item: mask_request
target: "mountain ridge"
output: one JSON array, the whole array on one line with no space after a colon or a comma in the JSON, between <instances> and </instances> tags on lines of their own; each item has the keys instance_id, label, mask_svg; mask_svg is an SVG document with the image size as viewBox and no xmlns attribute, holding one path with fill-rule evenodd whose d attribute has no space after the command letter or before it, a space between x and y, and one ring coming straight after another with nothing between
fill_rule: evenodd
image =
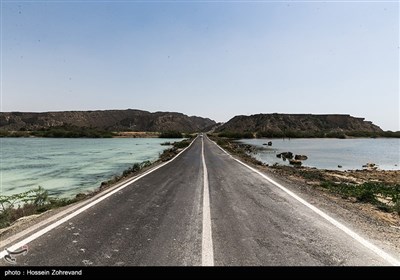
<instances>
[{"instance_id":1,"label":"mountain ridge","mask_svg":"<svg viewBox=\"0 0 400 280\"><path fill-rule=\"evenodd\" d=\"M208 118L187 115L177 112L152 112L135 109L127 109L125 110L103 110L69 111L31 112L0 112L0 130L7 131L33 131L64 126L73 126L81 128L94 128L109 131L136 131L153 132L178 131L191 133L198 132L214 131L218 133L256 133L260 135L274 135L278 136L299 133L303 136L310 134L359 132L376 133L384 132L380 127L360 117L354 117L348 114L287 114L275 113L247 115L236 115L224 124L218 123Z\"/></svg>"},{"instance_id":2,"label":"mountain ridge","mask_svg":"<svg viewBox=\"0 0 400 280\"><path fill-rule=\"evenodd\" d=\"M357 132L381 133L384 131L378 126L369 121L365 121L365 118L355 117L348 114L288 114L272 113L270 114L257 114L248 116L244 115L236 116L216 129L216 132L245 133L250 133L273 134L280 135L289 133L323 133L331 133L338 132L342 133L358 131Z\"/></svg>"},{"instance_id":3,"label":"mountain ridge","mask_svg":"<svg viewBox=\"0 0 400 280\"><path fill-rule=\"evenodd\" d=\"M172 112L152 112L134 109L128 109L124 110L98 110L76 111L29 112L0 112L0 129L5 131L36 130L47 129L52 127L69 126L75 126L83 128L87 127L100 129L110 131L139 131L160 132L172 130L191 133L201 131L215 124L213 120L196 116L188 116L182 113Z\"/></svg>"}]
</instances>

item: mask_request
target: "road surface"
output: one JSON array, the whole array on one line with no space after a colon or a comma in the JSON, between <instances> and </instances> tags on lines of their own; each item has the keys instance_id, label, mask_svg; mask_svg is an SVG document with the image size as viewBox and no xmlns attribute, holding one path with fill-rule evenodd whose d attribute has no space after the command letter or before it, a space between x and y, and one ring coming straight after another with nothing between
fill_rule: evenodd
<instances>
[{"instance_id":1,"label":"road surface","mask_svg":"<svg viewBox=\"0 0 400 280\"><path fill-rule=\"evenodd\" d=\"M192 145L175 159L90 207L49 231L45 230L28 240L28 254L15 256L17 265L44 266L80 266L84 265L121 266L143 266L147 265L188 266L213 265L219 266L242 265L272 266L313 265L323 266L338 265L384 265L397 264L396 260L382 251L374 252L375 247L365 240L331 221L320 213L275 184L237 161L204 136L196 138Z\"/></svg>"}]
</instances>

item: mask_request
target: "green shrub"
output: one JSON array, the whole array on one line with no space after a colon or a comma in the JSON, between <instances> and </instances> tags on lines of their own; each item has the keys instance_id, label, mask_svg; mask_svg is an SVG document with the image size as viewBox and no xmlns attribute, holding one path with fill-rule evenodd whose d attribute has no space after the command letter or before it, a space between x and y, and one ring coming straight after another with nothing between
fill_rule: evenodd
<instances>
[{"instance_id":1,"label":"green shrub","mask_svg":"<svg viewBox=\"0 0 400 280\"><path fill-rule=\"evenodd\" d=\"M349 131L345 133L347 134L346 135L354 137L373 137L377 136L377 133L372 132L368 131Z\"/></svg>"},{"instance_id":2,"label":"green shrub","mask_svg":"<svg viewBox=\"0 0 400 280\"><path fill-rule=\"evenodd\" d=\"M228 144L228 142L227 141L222 139L218 139L216 143L220 146L222 147Z\"/></svg>"},{"instance_id":3,"label":"green shrub","mask_svg":"<svg viewBox=\"0 0 400 280\"><path fill-rule=\"evenodd\" d=\"M35 214L40 213L49 209L53 207L53 203L56 199L51 200L49 197L48 192L40 186L38 188L17 194L7 196L3 195L0 196L0 228L8 226L13 222L23 216Z\"/></svg>"},{"instance_id":4,"label":"green shrub","mask_svg":"<svg viewBox=\"0 0 400 280\"><path fill-rule=\"evenodd\" d=\"M320 131L310 131L290 130L282 130L284 131L278 130L267 130L265 131L260 131L256 133L256 137L259 138L321 138L325 137L325 136L324 132Z\"/></svg>"},{"instance_id":5,"label":"green shrub","mask_svg":"<svg viewBox=\"0 0 400 280\"><path fill-rule=\"evenodd\" d=\"M370 203L374 205L379 209L386 212L396 212L400 214L400 184L392 185L387 185L382 183L374 182L366 182L360 185L350 184L336 184L329 181L325 181L320 184L321 187L338 194L345 198L351 197L355 198L360 202ZM383 203L376 198L379 196L386 198L390 201L391 200L394 204Z\"/></svg>"},{"instance_id":6,"label":"green shrub","mask_svg":"<svg viewBox=\"0 0 400 280\"><path fill-rule=\"evenodd\" d=\"M173 143L173 146L178 149L184 148L190 145L191 141L185 140L182 141Z\"/></svg>"},{"instance_id":7,"label":"green shrub","mask_svg":"<svg viewBox=\"0 0 400 280\"><path fill-rule=\"evenodd\" d=\"M395 212L397 212L400 216L400 200L397 200L395 203L393 208Z\"/></svg>"},{"instance_id":8,"label":"green shrub","mask_svg":"<svg viewBox=\"0 0 400 280\"><path fill-rule=\"evenodd\" d=\"M129 168L123 171L122 176L122 177L126 177L129 176L129 175L139 171L144 168L150 166L152 163L149 161L145 161L141 163L135 163ZM113 177L110 181L106 182L103 182L102 185L115 183L116 182L122 178L118 176L117 177Z\"/></svg>"},{"instance_id":9,"label":"green shrub","mask_svg":"<svg viewBox=\"0 0 400 280\"><path fill-rule=\"evenodd\" d=\"M10 133L9 132L4 130L0 130L0 137L8 137Z\"/></svg>"},{"instance_id":10,"label":"green shrub","mask_svg":"<svg viewBox=\"0 0 400 280\"><path fill-rule=\"evenodd\" d=\"M285 137L285 135L282 131L276 130L268 130L264 131L260 131L256 133L256 137L259 138L281 138Z\"/></svg>"},{"instance_id":11,"label":"green shrub","mask_svg":"<svg viewBox=\"0 0 400 280\"><path fill-rule=\"evenodd\" d=\"M48 191L44 189L40 186L35 190L33 202L33 204L36 206L40 207L46 204L49 200Z\"/></svg>"},{"instance_id":12,"label":"green shrub","mask_svg":"<svg viewBox=\"0 0 400 280\"><path fill-rule=\"evenodd\" d=\"M382 203L378 203L377 208L382 211L389 213L391 212L391 207L389 205Z\"/></svg>"},{"instance_id":13,"label":"green shrub","mask_svg":"<svg viewBox=\"0 0 400 280\"><path fill-rule=\"evenodd\" d=\"M110 138L114 136L114 133L107 131L94 128L80 127L68 125L62 125L64 126L52 127L31 132L31 135L38 137L59 138Z\"/></svg>"},{"instance_id":14,"label":"green shrub","mask_svg":"<svg viewBox=\"0 0 400 280\"><path fill-rule=\"evenodd\" d=\"M386 131L379 133L379 136L391 138L400 138L400 131L392 132L394 131Z\"/></svg>"},{"instance_id":15,"label":"green shrub","mask_svg":"<svg viewBox=\"0 0 400 280\"><path fill-rule=\"evenodd\" d=\"M166 132L162 132L159 136L159 138L183 138L182 133L177 131L164 131Z\"/></svg>"},{"instance_id":16,"label":"green shrub","mask_svg":"<svg viewBox=\"0 0 400 280\"><path fill-rule=\"evenodd\" d=\"M376 200L374 192L370 189L362 189L360 193L356 197L358 201L363 202L376 203L377 200Z\"/></svg>"},{"instance_id":17,"label":"green shrub","mask_svg":"<svg viewBox=\"0 0 400 280\"><path fill-rule=\"evenodd\" d=\"M334 138L345 139L346 137L346 136L343 132L331 131L333 132L329 132L325 134L325 137L330 138Z\"/></svg>"}]
</instances>

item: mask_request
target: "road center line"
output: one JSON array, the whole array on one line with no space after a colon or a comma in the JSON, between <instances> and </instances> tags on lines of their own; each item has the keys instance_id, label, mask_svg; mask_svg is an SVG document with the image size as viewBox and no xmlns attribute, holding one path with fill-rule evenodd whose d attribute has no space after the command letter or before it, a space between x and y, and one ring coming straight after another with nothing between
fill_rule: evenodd
<instances>
[{"instance_id":1,"label":"road center line","mask_svg":"<svg viewBox=\"0 0 400 280\"><path fill-rule=\"evenodd\" d=\"M203 211L202 234L202 266L214 266L213 246L212 237L211 221L210 206L210 199L209 188L207 167L206 166L204 152L204 140L202 136L202 153L203 175L203 180L204 184L203 191Z\"/></svg>"},{"instance_id":2,"label":"road center line","mask_svg":"<svg viewBox=\"0 0 400 280\"><path fill-rule=\"evenodd\" d=\"M400 261L395 258L367 240L362 237L347 227L324 212L303 199L291 191L275 181L266 175L252 167L235 158L218 145L214 141L210 140L220 149L234 160L261 176L268 181L273 184L311 210L335 226L367 248L391 264L396 266L400 266Z\"/></svg>"}]
</instances>

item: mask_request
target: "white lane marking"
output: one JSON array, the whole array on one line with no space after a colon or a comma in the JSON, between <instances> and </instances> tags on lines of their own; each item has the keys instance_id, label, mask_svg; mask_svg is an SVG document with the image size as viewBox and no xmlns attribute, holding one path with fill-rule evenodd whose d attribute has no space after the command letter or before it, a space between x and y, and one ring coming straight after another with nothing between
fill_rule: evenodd
<instances>
[{"instance_id":1,"label":"white lane marking","mask_svg":"<svg viewBox=\"0 0 400 280\"><path fill-rule=\"evenodd\" d=\"M8 254L7 250L12 251L18 250L22 246L26 245L39 237L43 235L62 224L83 212L95 205L114 194L125 188L131 184L137 181L151 173L166 165L170 163L176 159L194 143L196 139L194 139L189 146L184 149L173 158L167 162L163 163L158 166L131 180L110 192L107 193L96 200L80 208L68 215L54 223L49 225L41 230L36 232L15 244L8 248L0 252L0 259L1 259Z\"/></svg>"},{"instance_id":2,"label":"white lane marking","mask_svg":"<svg viewBox=\"0 0 400 280\"><path fill-rule=\"evenodd\" d=\"M258 174L268 181L276 186L301 203L322 217L357 241L364 246L369 249L382 258L391 264L396 266L400 266L400 261L376 246L359 235L341 223L308 202L301 198L297 195L280 184L261 172L248 165L237 159L232 156L217 144L210 139L208 139L212 142L220 149L236 161L254 172Z\"/></svg>"},{"instance_id":3,"label":"white lane marking","mask_svg":"<svg viewBox=\"0 0 400 280\"><path fill-rule=\"evenodd\" d=\"M214 266L213 246L212 237L211 221L210 206L210 199L208 177L208 173L205 161L204 150L204 141L202 137L202 153L203 175L204 186L203 189L203 206L202 239L202 266Z\"/></svg>"}]
</instances>

